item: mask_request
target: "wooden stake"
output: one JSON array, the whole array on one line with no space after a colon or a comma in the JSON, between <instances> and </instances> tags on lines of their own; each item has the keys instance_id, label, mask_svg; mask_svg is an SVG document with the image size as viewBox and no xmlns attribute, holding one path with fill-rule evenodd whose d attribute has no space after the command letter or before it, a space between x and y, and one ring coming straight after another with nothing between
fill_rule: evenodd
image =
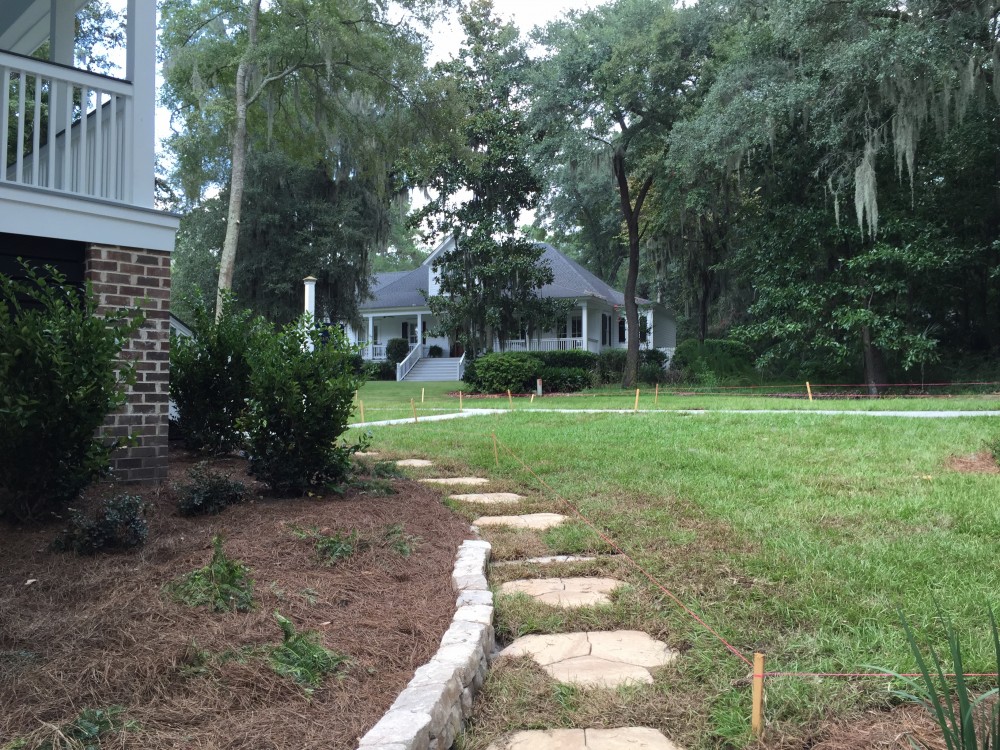
<instances>
[{"instance_id":1,"label":"wooden stake","mask_svg":"<svg viewBox=\"0 0 1000 750\"><path fill-rule=\"evenodd\" d=\"M530 402L532 405L535 397L535 394L531 394L530 401Z\"/></svg>"},{"instance_id":2,"label":"wooden stake","mask_svg":"<svg viewBox=\"0 0 1000 750\"><path fill-rule=\"evenodd\" d=\"M417 423L418 421L417 413L415 407L414 399L411 399L411 407L413 414L414 422Z\"/></svg>"},{"instance_id":3,"label":"wooden stake","mask_svg":"<svg viewBox=\"0 0 1000 750\"><path fill-rule=\"evenodd\" d=\"M659 387L658 382L655 386L654 401L654 405L655 407L658 403L658 397Z\"/></svg>"},{"instance_id":4,"label":"wooden stake","mask_svg":"<svg viewBox=\"0 0 1000 750\"><path fill-rule=\"evenodd\" d=\"M809 381L806 381L806 385L808 394L809 401L811 402L813 401L813 397L810 384Z\"/></svg>"},{"instance_id":5,"label":"wooden stake","mask_svg":"<svg viewBox=\"0 0 1000 750\"><path fill-rule=\"evenodd\" d=\"M495 433L492 433L493 445L495 460L495 465L498 469L499 466L498 447L497 439Z\"/></svg>"},{"instance_id":6,"label":"wooden stake","mask_svg":"<svg viewBox=\"0 0 1000 750\"><path fill-rule=\"evenodd\" d=\"M509 401L509 406L511 410L513 410L513 406L511 390L509 389L508 388L507 393Z\"/></svg>"},{"instance_id":7,"label":"wooden stake","mask_svg":"<svg viewBox=\"0 0 1000 750\"><path fill-rule=\"evenodd\" d=\"M361 421L363 424L366 420L365 419L365 414L363 400L362 400L360 402L359 400L360 413Z\"/></svg>"},{"instance_id":8,"label":"wooden stake","mask_svg":"<svg viewBox=\"0 0 1000 750\"><path fill-rule=\"evenodd\" d=\"M459 391L460 409L460 414L463 410L463 394L461 390Z\"/></svg>"},{"instance_id":9,"label":"wooden stake","mask_svg":"<svg viewBox=\"0 0 1000 750\"><path fill-rule=\"evenodd\" d=\"M754 653L754 659L752 685L752 731L754 736L759 739L762 737L764 728L763 711L764 653Z\"/></svg>"},{"instance_id":10,"label":"wooden stake","mask_svg":"<svg viewBox=\"0 0 1000 750\"><path fill-rule=\"evenodd\" d=\"M640 393L640 389L637 388L636 391L635 397L634 412L637 412L638 408Z\"/></svg>"},{"instance_id":11,"label":"wooden stake","mask_svg":"<svg viewBox=\"0 0 1000 750\"><path fill-rule=\"evenodd\" d=\"M421 403L423 404L424 402L424 398L425 388L422 387L421 392Z\"/></svg>"}]
</instances>

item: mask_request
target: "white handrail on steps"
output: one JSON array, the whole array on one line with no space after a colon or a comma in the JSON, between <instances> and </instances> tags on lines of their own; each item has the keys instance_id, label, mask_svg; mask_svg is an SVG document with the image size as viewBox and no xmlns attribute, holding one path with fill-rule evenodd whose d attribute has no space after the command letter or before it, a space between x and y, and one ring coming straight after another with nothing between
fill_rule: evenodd
<instances>
[{"instance_id":1,"label":"white handrail on steps","mask_svg":"<svg viewBox=\"0 0 1000 750\"><path fill-rule=\"evenodd\" d=\"M458 363L457 368L457 380L464 380L464 374L466 354L463 353Z\"/></svg>"},{"instance_id":2,"label":"white handrail on steps","mask_svg":"<svg viewBox=\"0 0 1000 750\"><path fill-rule=\"evenodd\" d=\"M413 348L405 359L397 365L396 372L396 382L404 380L406 376L412 369L422 356L423 346L417 346Z\"/></svg>"}]
</instances>

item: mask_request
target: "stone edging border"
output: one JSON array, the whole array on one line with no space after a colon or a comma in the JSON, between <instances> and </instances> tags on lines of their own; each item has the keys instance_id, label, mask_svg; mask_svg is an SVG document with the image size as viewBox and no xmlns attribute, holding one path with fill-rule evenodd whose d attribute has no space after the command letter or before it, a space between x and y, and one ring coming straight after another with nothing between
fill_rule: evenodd
<instances>
[{"instance_id":1,"label":"stone edging border","mask_svg":"<svg viewBox=\"0 0 1000 750\"><path fill-rule=\"evenodd\" d=\"M436 654L428 663L416 670L415 675L381 719L360 741L359 750L449 750L472 711L473 696L481 687L487 674L488 659L494 648L493 597L485 578L492 545L482 540L466 540L459 548L452 577L453 588L458 592L456 612Z\"/></svg>"}]
</instances>

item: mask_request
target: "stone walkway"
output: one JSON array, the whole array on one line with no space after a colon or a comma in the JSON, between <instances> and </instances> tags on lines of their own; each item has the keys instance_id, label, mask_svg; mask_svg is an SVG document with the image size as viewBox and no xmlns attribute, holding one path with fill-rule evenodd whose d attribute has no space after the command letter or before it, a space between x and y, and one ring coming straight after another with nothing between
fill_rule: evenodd
<instances>
[{"instance_id":1,"label":"stone walkway","mask_svg":"<svg viewBox=\"0 0 1000 750\"><path fill-rule=\"evenodd\" d=\"M642 631L618 630L528 635L515 640L498 655L498 659L528 656L556 681L594 689L613 689L626 684L651 684L654 680L653 671L667 667L678 658L678 652ZM589 728L516 731L490 745L489 750L682 750L656 730L645 726L598 729ZM549 606L571 608L607 605L611 603L610 595L624 582L608 577L569 577L550 576L509 581L500 585L500 593L523 594ZM473 523L475 528L503 527L540 531L561 525L568 517L557 513L526 513L522 514L480 516ZM519 494L506 492L450 495L451 499L461 502L515 506L527 498ZM561 563L596 561L594 556L554 555L506 562L510 564L546 566ZM486 485L490 480L480 477L431 477L419 481L443 485ZM419 458L397 461L398 466L427 467L433 463ZM483 575L472 571L456 571L456 575Z\"/></svg>"}]
</instances>

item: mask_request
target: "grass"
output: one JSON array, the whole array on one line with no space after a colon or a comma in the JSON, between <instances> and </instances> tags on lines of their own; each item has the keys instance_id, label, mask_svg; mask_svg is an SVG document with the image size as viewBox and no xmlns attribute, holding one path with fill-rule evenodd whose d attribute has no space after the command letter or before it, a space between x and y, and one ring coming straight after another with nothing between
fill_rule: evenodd
<instances>
[{"instance_id":1,"label":"grass","mask_svg":"<svg viewBox=\"0 0 1000 750\"><path fill-rule=\"evenodd\" d=\"M660 411L733 409L740 410L839 410L860 411L969 410L973 411L1000 410L1000 394L928 397L891 397L872 399L842 398L819 398L811 402L806 398L804 387L793 397L757 395L759 391L734 391L735 396L719 392L705 393L692 388L661 387L658 398L652 386L643 385L640 389L639 409ZM419 417L459 411L458 391L467 388L462 382L389 382L373 381L365 384L358 392L358 399L364 402L366 421L412 418L411 399ZM561 396L546 395L531 402L529 398L514 397L513 410L584 409L606 409L633 410L635 403L635 390L627 391L617 387L605 387L576 394ZM464 408L510 409L507 397L473 397L466 392L461 403ZM356 407L354 418L360 422L359 411Z\"/></svg>"},{"instance_id":2,"label":"grass","mask_svg":"<svg viewBox=\"0 0 1000 750\"><path fill-rule=\"evenodd\" d=\"M496 479L496 487L543 495L552 511L560 505L506 454L495 467L491 433L525 460L541 478L574 504L742 652L765 651L770 671L855 672L873 663L903 673L916 669L897 610L931 643L947 644L935 600L970 644L964 659L969 672L996 670L986 606L1000 607L1000 582L994 558L1000 522L996 475L959 474L946 468L948 456L978 452L995 431L995 419L984 417L944 420L809 415L674 414L588 415L542 414L519 408L517 414L373 429L373 449L394 456L425 455ZM660 633L667 642L686 651L676 671L657 679L657 688L695 701L699 720L667 734L688 747L742 747L749 737L749 691L742 687L748 668L639 575L625 572L633 591L610 608L616 617ZM783 734L802 736L828 717L893 703L887 678L853 681L804 677L769 680L767 718ZM504 557L589 550L586 535L575 527L528 540L519 532L484 531ZM566 616L516 597L500 608L498 624L505 637L537 628L559 631L581 626L580 615ZM470 747L489 734L495 716L479 716ZM565 709L554 700L550 715L565 717ZM513 713L509 728L530 728ZM581 726L586 712L573 712L572 725ZM603 622L608 614L585 615ZM506 682L491 689L514 690Z\"/></svg>"}]
</instances>

